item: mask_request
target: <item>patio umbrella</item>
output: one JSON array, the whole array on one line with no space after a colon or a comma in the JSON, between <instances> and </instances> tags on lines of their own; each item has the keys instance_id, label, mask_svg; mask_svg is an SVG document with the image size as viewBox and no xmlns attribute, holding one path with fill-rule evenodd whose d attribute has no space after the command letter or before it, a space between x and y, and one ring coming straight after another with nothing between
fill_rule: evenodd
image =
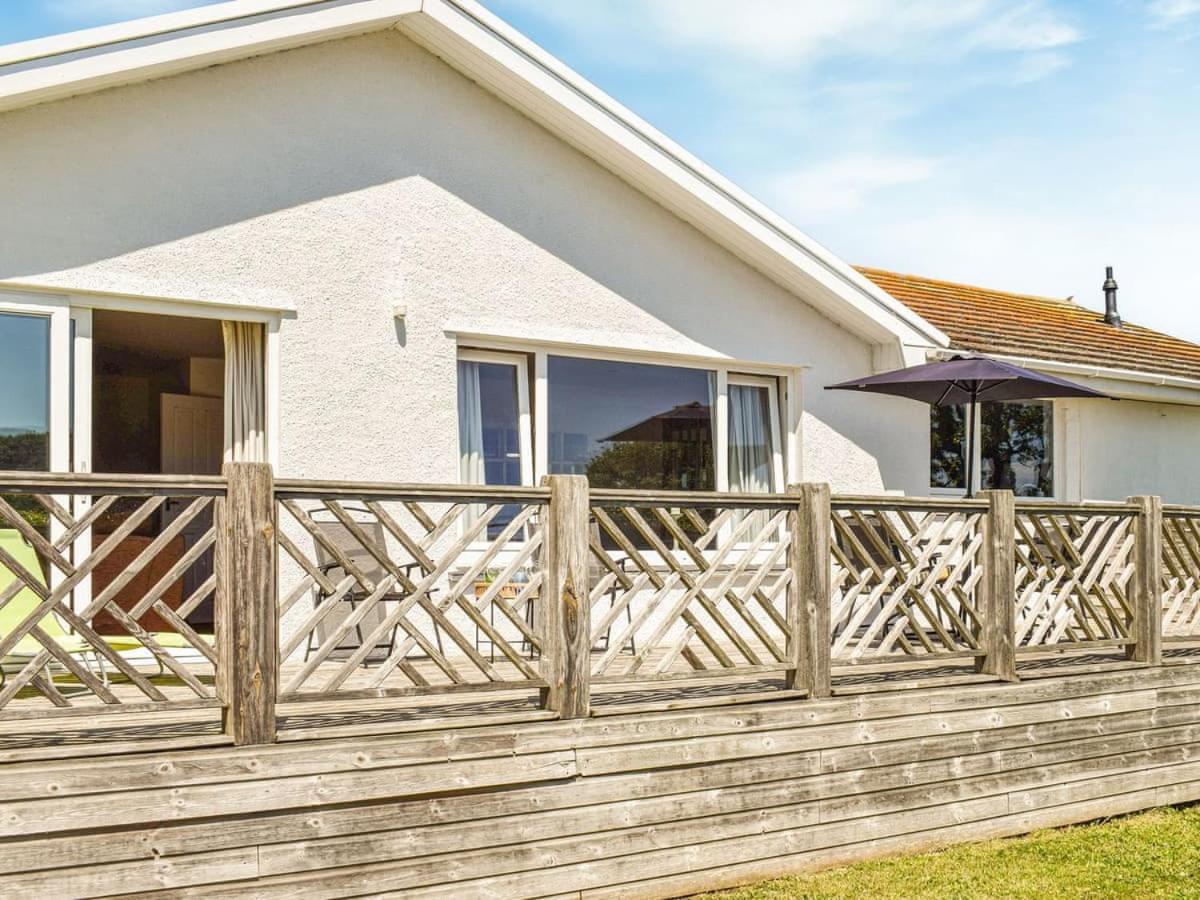
<instances>
[{"instance_id":1,"label":"patio umbrella","mask_svg":"<svg viewBox=\"0 0 1200 900\"><path fill-rule=\"evenodd\" d=\"M1074 397L1112 399L1100 392L1053 376L1029 370L984 356L956 356L956 357L827 386L826 390L851 390L886 394L914 399L935 406L968 405L967 477L966 486L968 497L972 493L975 434L975 407L980 400L1004 401Z\"/></svg>"}]
</instances>

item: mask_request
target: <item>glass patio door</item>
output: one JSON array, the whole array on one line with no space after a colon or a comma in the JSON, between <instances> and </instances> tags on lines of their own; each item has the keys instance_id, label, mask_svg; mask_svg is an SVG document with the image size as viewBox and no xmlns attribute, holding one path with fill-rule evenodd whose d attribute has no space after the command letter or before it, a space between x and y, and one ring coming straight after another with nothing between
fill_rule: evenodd
<instances>
[{"instance_id":1,"label":"glass patio door","mask_svg":"<svg viewBox=\"0 0 1200 900\"><path fill-rule=\"evenodd\" d=\"M71 310L65 298L0 294L0 426L0 470L47 472L87 471L90 454L91 395L90 310ZM32 499L8 500L28 523L52 541L59 539L67 527ZM82 515L91 504L90 497L58 498L73 515ZM74 543L71 555L82 559L90 550L90 535L84 533ZM86 603L88 587L85 581L75 593L73 604ZM47 573L52 587L62 579L62 573L52 566ZM0 528L12 529L8 523L0 523Z\"/></svg>"}]
</instances>

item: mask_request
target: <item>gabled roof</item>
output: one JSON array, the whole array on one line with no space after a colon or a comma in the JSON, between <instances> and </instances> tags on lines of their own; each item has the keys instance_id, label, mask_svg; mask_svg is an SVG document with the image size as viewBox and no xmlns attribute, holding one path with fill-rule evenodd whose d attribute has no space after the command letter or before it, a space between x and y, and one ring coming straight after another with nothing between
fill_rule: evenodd
<instances>
[{"instance_id":1,"label":"gabled roof","mask_svg":"<svg viewBox=\"0 0 1200 900\"><path fill-rule=\"evenodd\" d=\"M1106 324L1102 313L1081 306L1069 300L1006 292L859 266L859 272L948 334L954 348L993 354L1090 365L1200 380L1200 346L1126 321L1120 328Z\"/></svg>"},{"instance_id":2,"label":"gabled roof","mask_svg":"<svg viewBox=\"0 0 1200 900\"><path fill-rule=\"evenodd\" d=\"M304 45L393 27L602 165L773 280L858 335L878 344L946 345L946 336L822 247L471 0L235 0L199 8L0 48L0 112Z\"/></svg>"}]
</instances>

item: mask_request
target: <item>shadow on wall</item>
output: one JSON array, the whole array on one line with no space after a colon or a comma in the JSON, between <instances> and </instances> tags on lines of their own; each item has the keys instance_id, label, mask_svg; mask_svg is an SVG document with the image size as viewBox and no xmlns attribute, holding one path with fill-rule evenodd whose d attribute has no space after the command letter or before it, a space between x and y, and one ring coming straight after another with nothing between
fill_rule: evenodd
<instances>
[{"instance_id":1,"label":"shadow on wall","mask_svg":"<svg viewBox=\"0 0 1200 900\"><path fill-rule=\"evenodd\" d=\"M453 302L489 301L502 294L519 303L531 282L527 266L514 263L513 234L585 277L594 291L563 281L572 305L563 318L589 327L673 333L733 357L810 364L823 382L869 372L870 353L865 345L650 201L399 35L391 32L282 53L7 114L0 119L0 186L6 198L6 225L0 240L0 278L18 279L89 267L249 223L289 210L302 222L311 217L309 246L249 240L218 244L222 254L193 269L187 252L176 245L153 264L165 278L207 280L207 295L228 286L255 287L283 251L297 282L332 259L370 252L380 256L376 269L394 271L417 257L441 271L470 264L487 275L491 296ZM831 442L837 434L856 448L878 442L879 420L896 409L884 400L832 403L816 385L807 386L805 402L825 424L813 434ZM448 198L487 218L500 236L490 240L438 216ZM383 203L335 204L340 215L321 217L320 202L365 192L388 185ZM427 203L428 185L444 196L418 217L403 205ZM409 342L404 324L395 333L401 348ZM624 301L614 322L614 296ZM291 281L269 287L286 293Z\"/></svg>"}]
</instances>

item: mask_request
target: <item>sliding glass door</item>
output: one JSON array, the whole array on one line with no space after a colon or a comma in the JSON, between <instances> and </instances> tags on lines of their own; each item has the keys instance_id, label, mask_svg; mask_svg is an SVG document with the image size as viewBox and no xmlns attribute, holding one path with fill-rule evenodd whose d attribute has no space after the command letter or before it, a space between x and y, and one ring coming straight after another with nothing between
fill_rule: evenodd
<instances>
[{"instance_id":1,"label":"sliding glass door","mask_svg":"<svg viewBox=\"0 0 1200 900\"><path fill-rule=\"evenodd\" d=\"M82 310L72 313L64 298L4 294L0 299L0 405L0 471L60 472L87 471L90 448L91 401L90 390L90 311ZM60 539L67 526L29 496L4 498L24 521L52 542ZM82 515L91 504L90 497L58 497L59 501L71 515ZM82 534L69 549L78 561L90 551L89 534ZM89 588L86 578L73 593L73 605L85 604ZM16 539L18 522L0 521L0 529L10 539ZM53 587L64 577L57 567L42 573Z\"/></svg>"}]
</instances>

